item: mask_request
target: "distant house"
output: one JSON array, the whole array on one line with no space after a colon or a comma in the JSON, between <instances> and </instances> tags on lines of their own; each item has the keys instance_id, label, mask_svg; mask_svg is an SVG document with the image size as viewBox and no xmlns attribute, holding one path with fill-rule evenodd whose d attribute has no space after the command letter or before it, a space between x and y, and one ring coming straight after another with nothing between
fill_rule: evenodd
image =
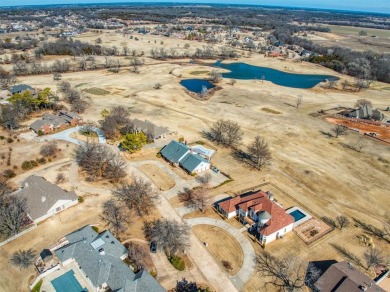
<instances>
[{"instance_id":1,"label":"distant house","mask_svg":"<svg viewBox=\"0 0 390 292\"><path fill-rule=\"evenodd\" d=\"M324 292L342 292L346 291L351 292L359 292L363 291L370 292L385 292L385 290L379 287L374 281L354 267L351 264L344 261L333 264L329 267L315 283L314 285L317 291Z\"/></svg>"},{"instance_id":2,"label":"distant house","mask_svg":"<svg viewBox=\"0 0 390 292\"><path fill-rule=\"evenodd\" d=\"M128 256L128 251L109 231L105 231L99 234L88 225L65 236L60 242L64 242L66 244L54 251L64 267L72 262L76 262L79 268L95 291L116 291L120 292L141 291L146 291L161 292L166 290L144 269L135 274L123 261Z\"/></svg>"},{"instance_id":3,"label":"distant house","mask_svg":"<svg viewBox=\"0 0 390 292\"><path fill-rule=\"evenodd\" d=\"M10 90L10 91L12 95L17 93L21 93L28 90L29 91L33 94L35 93L34 87L33 89L31 86L24 84L20 84L13 86Z\"/></svg>"},{"instance_id":4,"label":"distant house","mask_svg":"<svg viewBox=\"0 0 390 292\"><path fill-rule=\"evenodd\" d=\"M345 112L346 116L353 118L366 119L372 119L378 121L382 121L385 117L386 116L377 109L373 109L371 105L367 104L364 104L357 109L347 112Z\"/></svg>"},{"instance_id":5,"label":"distant house","mask_svg":"<svg viewBox=\"0 0 390 292\"><path fill-rule=\"evenodd\" d=\"M59 115L47 114L43 115L41 120L36 120L28 127L38 134L47 134L59 130L63 130L70 126L75 126L83 123L83 120L81 116L75 113L66 111L59 111Z\"/></svg>"},{"instance_id":6,"label":"distant house","mask_svg":"<svg viewBox=\"0 0 390 292\"><path fill-rule=\"evenodd\" d=\"M26 200L27 208L27 212L30 218L36 223L44 220L55 214L60 212L78 203L78 197L75 192L67 192L56 185L49 182L42 177L33 175L27 178L24 182L21 189L13 193L17 196Z\"/></svg>"},{"instance_id":7,"label":"distant house","mask_svg":"<svg viewBox=\"0 0 390 292\"><path fill-rule=\"evenodd\" d=\"M135 132L142 132L147 136L148 140L148 141L152 141L152 142L158 139L163 138L167 135L170 134L170 130L168 128L164 127L157 126L151 122L149 121L144 121L137 119L132 120L132 125Z\"/></svg>"},{"instance_id":8,"label":"distant house","mask_svg":"<svg viewBox=\"0 0 390 292\"><path fill-rule=\"evenodd\" d=\"M241 195L221 202L217 204L217 209L229 219L237 215L242 223L250 225L250 231L254 232L256 236L263 245L267 244L277 239L282 237L293 229L294 219L290 214L286 213L282 207L273 200L272 194L259 191L259 192Z\"/></svg>"},{"instance_id":9,"label":"distant house","mask_svg":"<svg viewBox=\"0 0 390 292\"><path fill-rule=\"evenodd\" d=\"M160 152L163 157L168 161L175 165L179 165L190 174L197 173L210 169L211 165L209 161L204 157L194 151L188 146L182 143L176 141L172 141L163 148Z\"/></svg>"}]
</instances>

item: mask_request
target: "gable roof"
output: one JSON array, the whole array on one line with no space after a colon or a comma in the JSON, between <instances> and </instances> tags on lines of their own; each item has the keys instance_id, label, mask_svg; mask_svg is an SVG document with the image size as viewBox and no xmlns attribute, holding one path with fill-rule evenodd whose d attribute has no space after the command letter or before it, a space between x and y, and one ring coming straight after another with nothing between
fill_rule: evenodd
<instances>
[{"instance_id":1,"label":"gable roof","mask_svg":"<svg viewBox=\"0 0 390 292\"><path fill-rule=\"evenodd\" d=\"M108 231L99 234L94 231L91 226L88 225L67 235L66 238L69 243L65 246L58 249L55 252L58 258L63 262L69 259L73 258L78 264L91 281L96 288L105 283L114 291L128 292L133 291L165 291L163 287L146 271L142 271L136 274L119 258L128 252L126 248ZM93 247L97 240L99 243L96 248ZM141 287L149 287L145 290Z\"/></svg>"},{"instance_id":2,"label":"gable roof","mask_svg":"<svg viewBox=\"0 0 390 292\"><path fill-rule=\"evenodd\" d=\"M48 121L44 120L38 120L34 121L29 127L34 131L37 132L45 125L49 125L50 123Z\"/></svg>"},{"instance_id":3,"label":"gable roof","mask_svg":"<svg viewBox=\"0 0 390 292\"><path fill-rule=\"evenodd\" d=\"M180 164L182 167L190 173L192 173L202 162L210 164L209 163L209 161L208 161L199 155L198 154L188 153L182 160L181 158Z\"/></svg>"},{"instance_id":4,"label":"gable roof","mask_svg":"<svg viewBox=\"0 0 390 292\"><path fill-rule=\"evenodd\" d=\"M344 261L331 265L325 272L317 281L314 286L321 291L328 291L341 292L345 291L352 292L359 292L363 291L364 286L367 292L374 292L372 291L381 292L385 292L385 290L381 288L370 278L355 268L350 264Z\"/></svg>"},{"instance_id":5,"label":"gable roof","mask_svg":"<svg viewBox=\"0 0 390 292\"><path fill-rule=\"evenodd\" d=\"M67 192L62 189L56 185L49 182L42 177L38 176L32 175L25 180L23 184L23 188L13 193L16 195L26 199L28 213L32 220L35 220L47 214L48 211L60 200L65 200L76 201L78 197L75 192Z\"/></svg>"},{"instance_id":6,"label":"gable roof","mask_svg":"<svg viewBox=\"0 0 390 292\"><path fill-rule=\"evenodd\" d=\"M162 156L172 163L179 163L184 156L189 150L188 146L176 141L172 141L164 147L161 151Z\"/></svg>"},{"instance_id":7,"label":"gable roof","mask_svg":"<svg viewBox=\"0 0 390 292\"><path fill-rule=\"evenodd\" d=\"M230 213L237 210L239 205L240 204L262 197L262 195L259 191L255 193L243 194L232 198L219 203L217 205L227 213Z\"/></svg>"},{"instance_id":8,"label":"gable roof","mask_svg":"<svg viewBox=\"0 0 390 292\"><path fill-rule=\"evenodd\" d=\"M10 90L10 91L12 94L25 91L26 90L32 90L34 89L30 86L25 84L20 84L13 86Z\"/></svg>"},{"instance_id":9,"label":"gable roof","mask_svg":"<svg viewBox=\"0 0 390 292\"><path fill-rule=\"evenodd\" d=\"M154 139L162 135L169 133L169 129L165 127L163 127L157 126L149 121L143 121L138 119L134 119L132 122L133 128L138 131L142 131L145 135Z\"/></svg>"}]
</instances>

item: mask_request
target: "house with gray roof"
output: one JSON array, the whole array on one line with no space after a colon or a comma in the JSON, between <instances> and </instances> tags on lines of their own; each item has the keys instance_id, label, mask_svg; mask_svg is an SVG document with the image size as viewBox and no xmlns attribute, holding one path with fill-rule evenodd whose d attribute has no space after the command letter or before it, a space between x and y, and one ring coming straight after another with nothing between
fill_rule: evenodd
<instances>
[{"instance_id":1,"label":"house with gray roof","mask_svg":"<svg viewBox=\"0 0 390 292\"><path fill-rule=\"evenodd\" d=\"M30 218L36 223L44 220L78 203L78 196L74 191L68 192L44 179L43 177L32 175L23 182L22 188L13 193L14 195L24 199L26 199L27 211Z\"/></svg>"},{"instance_id":2,"label":"house with gray roof","mask_svg":"<svg viewBox=\"0 0 390 292\"><path fill-rule=\"evenodd\" d=\"M164 147L160 152L163 157L168 161L175 165L179 165L180 166L190 174L198 173L210 169L211 165L209 160L206 159L191 149L189 146L177 141L172 141Z\"/></svg>"},{"instance_id":3,"label":"house with gray roof","mask_svg":"<svg viewBox=\"0 0 390 292\"><path fill-rule=\"evenodd\" d=\"M165 127L161 127L156 125L151 122L146 120L144 121L137 119L135 119L131 122L134 132L142 132L147 136L148 140L153 142L158 139L163 138L167 135L171 133L169 129Z\"/></svg>"},{"instance_id":4,"label":"house with gray roof","mask_svg":"<svg viewBox=\"0 0 390 292\"><path fill-rule=\"evenodd\" d=\"M31 87L31 86L24 84L17 84L19 85L14 85L10 90L11 94L21 93L27 90L31 92L33 95L35 92L34 88Z\"/></svg>"},{"instance_id":5,"label":"house with gray roof","mask_svg":"<svg viewBox=\"0 0 390 292\"><path fill-rule=\"evenodd\" d=\"M127 256L127 250L108 230L98 234L89 224L65 236L60 242L65 241L65 245L55 250L55 254L64 266L72 262L76 262L79 268L95 291L111 291L122 292L145 291L161 292L166 290L144 269L135 274L123 261Z\"/></svg>"}]
</instances>

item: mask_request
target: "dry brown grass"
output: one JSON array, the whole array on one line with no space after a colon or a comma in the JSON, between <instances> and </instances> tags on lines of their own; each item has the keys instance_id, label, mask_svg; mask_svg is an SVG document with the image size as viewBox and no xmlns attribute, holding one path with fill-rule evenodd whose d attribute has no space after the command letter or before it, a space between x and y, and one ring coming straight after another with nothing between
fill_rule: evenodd
<instances>
[{"instance_id":1,"label":"dry brown grass","mask_svg":"<svg viewBox=\"0 0 390 292\"><path fill-rule=\"evenodd\" d=\"M142 172L146 174L157 186L159 189L165 191L170 189L175 186L175 181L167 173L157 166L152 164L144 164L139 167L139 168Z\"/></svg>"},{"instance_id":2,"label":"dry brown grass","mask_svg":"<svg viewBox=\"0 0 390 292\"><path fill-rule=\"evenodd\" d=\"M223 261L226 261L230 263L232 270L225 269L229 275L235 275L239 270L242 266L243 262L243 253L242 249L240 245L235 238L222 229L218 227L206 225L197 225L192 228L194 232L201 242L204 242L208 244L206 248L219 264L223 267Z\"/></svg>"}]
</instances>

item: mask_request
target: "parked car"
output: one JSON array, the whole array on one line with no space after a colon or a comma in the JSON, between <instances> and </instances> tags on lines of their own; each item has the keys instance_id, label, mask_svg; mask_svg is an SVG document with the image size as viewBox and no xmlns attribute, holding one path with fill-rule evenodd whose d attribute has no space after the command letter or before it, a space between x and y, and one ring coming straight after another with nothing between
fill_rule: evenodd
<instances>
[{"instance_id":1,"label":"parked car","mask_svg":"<svg viewBox=\"0 0 390 292\"><path fill-rule=\"evenodd\" d=\"M156 253L157 249L157 243L154 241L153 240L150 244L150 252L152 253Z\"/></svg>"}]
</instances>

